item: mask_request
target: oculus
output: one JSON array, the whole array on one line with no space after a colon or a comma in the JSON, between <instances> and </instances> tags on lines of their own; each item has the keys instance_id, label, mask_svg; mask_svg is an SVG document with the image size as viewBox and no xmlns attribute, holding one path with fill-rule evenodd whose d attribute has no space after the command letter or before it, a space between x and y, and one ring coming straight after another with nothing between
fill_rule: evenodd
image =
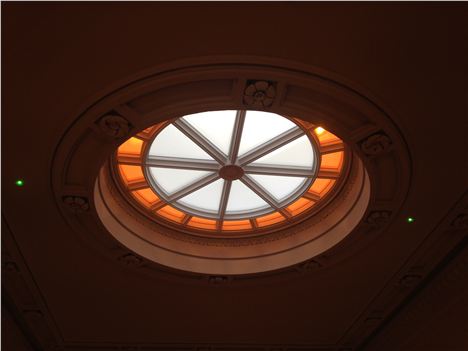
<instances>
[{"instance_id":1,"label":"oculus","mask_svg":"<svg viewBox=\"0 0 468 351\"><path fill-rule=\"evenodd\" d=\"M326 201L342 181L347 160L347 150L342 140L322 127L291 116L282 116L274 113L250 110L222 110L190 114L148 127L120 145L112 162L114 176L121 192L133 206L158 223L178 229L212 236L256 234L289 226L312 215L317 208Z\"/></svg>"}]
</instances>

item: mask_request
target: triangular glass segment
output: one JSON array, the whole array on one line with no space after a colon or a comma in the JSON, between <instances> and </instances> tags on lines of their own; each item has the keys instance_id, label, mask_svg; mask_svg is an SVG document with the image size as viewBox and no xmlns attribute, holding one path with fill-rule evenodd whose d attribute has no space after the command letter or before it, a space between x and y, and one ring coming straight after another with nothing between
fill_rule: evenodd
<instances>
[{"instance_id":1,"label":"triangular glass segment","mask_svg":"<svg viewBox=\"0 0 468 351\"><path fill-rule=\"evenodd\" d=\"M207 211L218 212L224 181L223 179L218 179L217 181L213 182L198 190L184 197L176 202L189 207L192 209L198 209L203 211Z\"/></svg>"},{"instance_id":2,"label":"triangular glass segment","mask_svg":"<svg viewBox=\"0 0 468 351\"><path fill-rule=\"evenodd\" d=\"M155 167L149 167L150 174L153 179L160 188L168 195L170 195L177 191L182 189L207 176L213 173L209 171L187 170L181 169L163 168Z\"/></svg>"},{"instance_id":3,"label":"triangular glass segment","mask_svg":"<svg viewBox=\"0 0 468 351\"><path fill-rule=\"evenodd\" d=\"M182 118L191 125L225 154L228 155L233 132L233 128L237 111L229 110L225 111L214 111L204 112L185 116Z\"/></svg>"},{"instance_id":4,"label":"triangular glass segment","mask_svg":"<svg viewBox=\"0 0 468 351\"><path fill-rule=\"evenodd\" d=\"M213 160L209 155L190 139L175 127L171 124L166 127L157 135L152 144L149 151L149 155L154 156L158 156L182 158Z\"/></svg>"},{"instance_id":5,"label":"triangular glass segment","mask_svg":"<svg viewBox=\"0 0 468 351\"><path fill-rule=\"evenodd\" d=\"M314 157L314 151L310 141L306 135L303 136L260 158L253 162L252 165L259 165L290 166L303 167L309 169L313 169Z\"/></svg>"},{"instance_id":6,"label":"triangular glass segment","mask_svg":"<svg viewBox=\"0 0 468 351\"><path fill-rule=\"evenodd\" d=\"M299 177L279 176L265 175L261 175L249 174L248 176L252 178L258 184L275 198L279 202L283 201L288 197L296 192L307 180L307 178Z\"/></svg>"},{"instance_id":7,"label":"triangular glass segment","mask_svg":"<svg viewBox=\"0 0 468 351\"><path fill-rule=\"evenodd\" d=\"M254 148L297 126L291 121L281 116L276 114L258 111L247 111L238 155L241 156Z\"/></svg>"},{"instance_id":8,"label":"triangular glass segment","mask_svg":"<svg viewBox=\"0 0 468 351\"><path fill-rule=\"evenodd\" d=\"M244 212L257 210L270 207L267 203L248 187L245 184L238 180L232 182L226 210L226 214L230 214L240 212Z\"/></svg>"}]
</instances>

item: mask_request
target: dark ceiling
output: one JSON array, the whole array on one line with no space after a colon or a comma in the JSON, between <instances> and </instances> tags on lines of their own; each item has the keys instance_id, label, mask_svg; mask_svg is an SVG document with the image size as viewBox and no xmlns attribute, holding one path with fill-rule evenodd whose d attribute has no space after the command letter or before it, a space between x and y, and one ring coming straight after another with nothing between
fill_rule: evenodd
<instances>
[{"instance_id":1,"label":"dark ceiling","mask_svg":"<svg viewBox=\"0 0 468 351\"><path fill-rule=\"evenodd\" d=\"M24 3L3 2L2 9L2 233L3 288L2 341L5 350L344 350L468 350L468 263L467 236L468 189L467 38L468 6L463 3L379 4L343 3ZM87 246L70 228L59 213L51 191L50 168L55 148L78 114L100 94L135 75L174 60L216 55L239 55L280 58L300 62L337 75L370 92L389 113L408 144L412 162L411 189L396 220L369 245L340 264L295 274L283 279L253 281L243 284L192 284L179 278L169 279L107 259ZM26 186L18 189L13 181L23 177ZM417 218L412 225L405 222L407 215Z\"/></svg>"}]
</instances>

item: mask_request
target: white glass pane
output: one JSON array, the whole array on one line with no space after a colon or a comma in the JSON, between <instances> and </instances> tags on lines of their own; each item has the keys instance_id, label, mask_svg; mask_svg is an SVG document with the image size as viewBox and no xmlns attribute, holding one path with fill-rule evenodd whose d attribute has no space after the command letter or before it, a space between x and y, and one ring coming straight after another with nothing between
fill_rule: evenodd
<instances>
[{"instance_id":1,"label":"white glass pane","mask_svg":"<svg viewBox=\"0 0 468 351\"><path fill-rule=\"evenodd\" d=\"M289 166L296 166L305 167L312 170L314 159L314 152L310 140L305 135L277 149L253 162L251 163L253 164Z\"/></svg>"},{"instance_id":2,"label":"white glass pane","mask_svg":"<svg viewBox=\"0 0 468 351\"><path fill-rule=\"evenodd\" d=\"M237 111L227 110L229 111L213 111L205 112L184 116L183 118L204 136L209 140L223 152L227 155L229 153L230 143L232 136L233 128Z\"/></svg>"},{"instance_id":3,"label":"white glass pane","mask_svg":"<svg viewBox=\"0 0 468 351\"><path fill-rule=\"evenodd\" d=\"M226 214L239 211L251 211L269 207L269 205L254 192L240 181L235 179L232 183L229 197L226 210Z\"/></svg>"},{"instance_id":4,"label":"white glass pane","mask_svg":"<svg viewBox=\"0 0 468 351\"><path fill-rule=\"evenodd\" d=\"M278 176L266 175L258 175L250 174L249 177L253 178L255 182L259 184L263 188L271 194L277 201L281 201L285 199L299 189L307 180L307 178L297 177Z\"/></svg>"},{"instance_id":5,"label":"white glass pane","mask_svg":"<svg viewBox=\"0 0 468 351\"><path fill-rule=\"evenodd\" d=\"M195 209L218 212L224 181L223 179L218 179L218 180L184 197L177 202Z\"/></svg>"},{"instance_id":6,"label":"white glass pane","mask_svg":"<svg viewBox=\"0 0 468 351\"><path fill-rule=\"evenodd\" d=\"M157 135L150 148L149 155L154 156L177 157L184 158L212 160L210 156L191 140L175 127L171 124L166 127Z\"/></svg>"},{"instance_id":7,"label":"white glass pane","mask_svg":"<svg viewBox=\"0 0 468 351\"><path fill-rule=\"evenodd\" d=\"M180 169L162 168L154 167L150 167L150 173L157 185L162 188L165 193L169 195L207 176L214 172L206 171L188 170Z\"/></svg>"},{"instance_id":8,"label":"white glass pane","mask_svg":"<svg viewBox=\"0 0 468 351\"><path fill-rule=\"evenodd\" d=\"M247 111L240 145L239 150L239 157L254 148L266 142L288 130L289 130L297 126L293 122L279 115L267 112L253 111Z\"/></svg>"}]
</instances>

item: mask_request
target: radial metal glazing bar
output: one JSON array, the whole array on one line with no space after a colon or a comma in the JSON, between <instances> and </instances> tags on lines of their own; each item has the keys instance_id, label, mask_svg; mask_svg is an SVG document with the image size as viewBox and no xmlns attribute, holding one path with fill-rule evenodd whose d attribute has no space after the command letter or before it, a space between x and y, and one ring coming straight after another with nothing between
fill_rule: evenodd
<instances>
[{"instance_id":1,"label":"radial metal glazing bar","mask_svg":"<svg viewBox=\"0 0 468 351\"><path fill-rule=\"evenodd\" d=\"M166 157L156 156L149 156L145 163L145 166L154 167L166 168L185 169L190 170L213 171L218 171L220 167L219 163L215 161L205 160L198 160L183 158Z\"/></svg>"},{"instance_id":2,"label":"radial metal glazing bar","mask_svg":"<svg viewBox=\"0 0 468 351\"><path fill-rule=\"evenodd\" d=\"M281 213L286 216L289 216L289 214L284 214L285 210L281 208L277 201L275 200L273 196L266 191L247 176L243 176L240 180L248 187L260 197L273 208L280 212Z\"/></svg>"},{"instance_id":3,"label":"radial metal glazing bar","mask_svg":"<svg viewBox=\"0 0 468 351\"><path fill-rule=\"evenodd\" d=\"M230 192L232 181L228 180L224 181L220 203L219 212L219 216L220 222L222 222L224 218L226 210Z\"/></svg>"},{"instance_id":4,"label":"radial metal glazing bar","mask_svg":"<svg viewBox=\"0 0 468 351\"><path fill-rule=\"evenodd\" d=\"M173 125L200 147L206 152L214 159L218 162L223 165L226 163L227 159L226 155L221 151L212 143L199 132L188 123L182 119L179 119L175 121L174 120Z\"/></svg>"},{"instance_id":5,"label":"radial metal glazing bar","mask_svg":"<svg viewBox=\"0 0 468 351\"><path fill-rule=\"evenodd\" d=\"M276 166L264 165L255 165L251 164L243 167L244 172L250 174L260 174L278 176L304 177L309 178L313 178L314 174L313 170L311 169L301 167L289 166L282 166L274 165Z\"/></svg>"},{"instance_id":6,"label":"radial metal glazing bar","mask_svg":"<svg viewBox=\"0 0 468 351\"><path fill-rule=\"evenodd\" d=\"M218 174L214 173L203 178L178 191L169 196L168 195L167 201L169 202L173 202L196 191L205 186L215 181L220 178Z\"/></svg>"},{"instance_id":7,"label":"radial metal glazing bar","mask_svg":"<svg viewBox=\"0 0 468 351\"><path fill-rule=\"evenodd\" d=\"M245 110L238 110L236 116L230 146L229 155L229 159L231 164L235 164L237 158L243 130L245 120L246 112Z\"/></svg>"},{"instance_id":8,"label":"radial metal glazing bar","mask_svg":"<svg viewBox=\"0 0 468 351\"><path fill-rule=\"evenodd\" d=\"M283 133L263 144L255 148L243 156L238 159L237 164L243 166L254 161L259 158L279 148L300 137L304 135L304 131L297 126Z\"/></svg>"}]
</instances>

